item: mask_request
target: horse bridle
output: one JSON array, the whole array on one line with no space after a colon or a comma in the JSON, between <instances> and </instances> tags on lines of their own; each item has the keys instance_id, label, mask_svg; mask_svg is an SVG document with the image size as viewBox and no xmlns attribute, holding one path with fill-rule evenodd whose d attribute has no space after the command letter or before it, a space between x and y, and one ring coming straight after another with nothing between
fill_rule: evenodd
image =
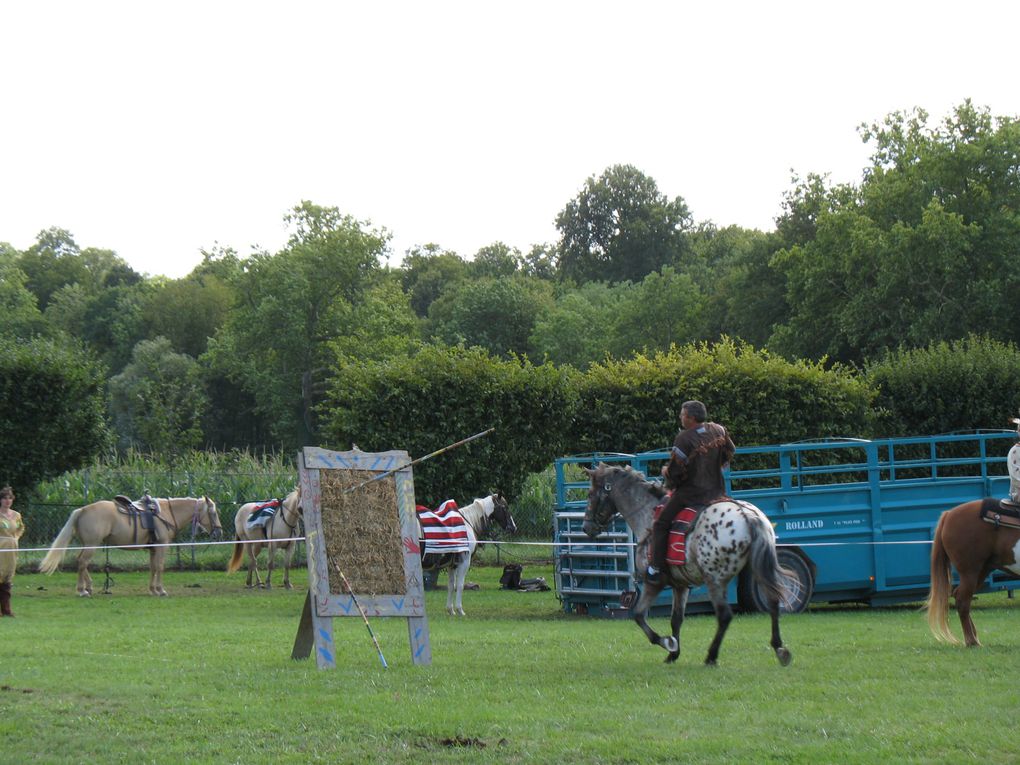
<instances>
[{"instance_id":1,"label":"horse bridle","mask_svg":"<svg viewBox=\"0 0 1020 765\"><path fill-rule=\"evenodd\" d=\"M597 499L592 516L592 522L598 527L603 530L608 527L609 521L617 512L615 505L611 506L611 512L605 513L604 509L610 497L610 493L612 489L612 482L608 480L602 480L599 488L595 489ZM589 508L592 504L589 500Z\"/></svg>"},{"instance_id":2,"label":"horse bridle","mask_svg":"<svg viewBox=\"0 0 1020 765\"><path fill-rule=\"evenodd\" d=\"M191 523L191 536L194 540L198 528L201 523L201 512L200 505L205 507L210 527L210 535L216 540L222 536L222 527L218 521L218 517L215 517L216 522L214 525L214 517L209 508L210 501L206 496L201 500L196 500Z\"/></svg>"}]
</instances>

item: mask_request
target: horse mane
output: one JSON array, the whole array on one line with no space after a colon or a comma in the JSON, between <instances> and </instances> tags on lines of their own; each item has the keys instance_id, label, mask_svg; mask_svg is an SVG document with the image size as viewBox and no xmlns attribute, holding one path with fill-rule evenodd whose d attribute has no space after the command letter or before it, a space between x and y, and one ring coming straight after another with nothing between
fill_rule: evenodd
<instances>
[{"instance_id":1,"label":"horse mane","mask_svg":"<svg viewBox=\"0 0 1020 765\"><path fill-rule=\"evenodd\" d=\"M603 474L608 470L614 467L619 471L619 476L624 479L633 482L639 482L644 484L648 491L658 498L664 497L669 493L663 486L661 482L649 480L643 472L634 468L630 465L620 466L612 466L602 462L599 466L599 472Z\"/></svg>"},{"instance_id":2,"label":"horse mane","mask_svg":"<svg viewBox=\"0 0 1020 765\"><path fill-rule=\"evenodd\" d=\"M458 509L461 514L477 535L484 531L488 524L491 509L486 508L487 500L490 508L494 507L491 495L489 496L475 499L470 504Z\"/></svg>"}]
</instances>

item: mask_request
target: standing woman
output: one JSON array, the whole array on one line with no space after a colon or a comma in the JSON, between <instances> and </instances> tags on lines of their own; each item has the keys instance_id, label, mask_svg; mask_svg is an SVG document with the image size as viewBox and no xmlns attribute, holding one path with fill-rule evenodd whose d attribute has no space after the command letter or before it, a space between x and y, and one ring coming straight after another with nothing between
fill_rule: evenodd
<instances>
[{"instance_id":1,"label":"standing woman","mask_svg":"<svg viewBox=\"0 0 1020 765\"><path fill-rule=\"evenodd\" d=\"M0 491L0 615L14 617L11 606L12 585L17 563L18 541L24 532L25 528L21 515L12 508L14 493L10 486L4 486Z\"/></svg>"}]
</instances>

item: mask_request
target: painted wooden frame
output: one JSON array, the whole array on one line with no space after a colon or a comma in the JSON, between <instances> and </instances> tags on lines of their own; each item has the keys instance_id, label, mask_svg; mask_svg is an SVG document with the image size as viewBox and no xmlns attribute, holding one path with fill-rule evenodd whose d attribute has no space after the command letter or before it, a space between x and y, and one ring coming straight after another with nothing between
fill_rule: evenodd
<instances>
[{"instance_id":1,"label":"painted wooden frame","mask_svg":"<svg viewBox=\"0 0 1020 765\"><path fill-rule=\"evenodd\" d=\"M340 452L306 446L298 455L308 566L309 587L292 654L295 659L307 658L313 649L319 669L336 668L336 652L333 638L332 619L336 617L359 616L358 604L369 617L403 617L407 619L410 648L413 664L431 664L431 651L426 613L412 474L408 453L398 450L370 454L359 450ZM345 492L356 491L361 484L375 479L395 482L396 507L392 509L399 517L399 534L385 540L386 555L399 556L403 567L403 591L383 594L352 594L330 586L329 568L344 564L330 559L329 523L323 524L324 513L329 515L331 508L323 505L323 471L346 471L350 474L364 474L363 482L345 488ZM393 529L391 517L365 521L385 523L387 529Z\"/></svg>"}]
</instances>

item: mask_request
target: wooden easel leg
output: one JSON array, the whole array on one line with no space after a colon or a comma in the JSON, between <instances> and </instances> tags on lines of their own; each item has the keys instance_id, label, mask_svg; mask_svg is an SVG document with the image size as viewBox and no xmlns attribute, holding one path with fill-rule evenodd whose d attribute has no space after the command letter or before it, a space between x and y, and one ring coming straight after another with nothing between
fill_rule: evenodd
<instances>
[{"instance_id":1,"label":"wooden easel leg","mask_svg":"<svg viewBox=\"0 0 1020 765\"><path fill-rule=\"evenodd\" d=\"M431 665L431 650L427 617L408 617L407 621L412 660L414 664L425 665Z\"/></svg>"},{"instance_id":2,"label":"wooden easel leg","mask_svg":"<svg viewBox=\"0 0 1020 765\"><path fill-rule=\"evenodd\" d=\"M312 603L312 593L307 592L301 618L292 653L292 659L306 659L314 648L317 667L321 669L336 668L334 640L333 640L332 617L319 617L316 613Z\"/></svg>"}]
</instances>

